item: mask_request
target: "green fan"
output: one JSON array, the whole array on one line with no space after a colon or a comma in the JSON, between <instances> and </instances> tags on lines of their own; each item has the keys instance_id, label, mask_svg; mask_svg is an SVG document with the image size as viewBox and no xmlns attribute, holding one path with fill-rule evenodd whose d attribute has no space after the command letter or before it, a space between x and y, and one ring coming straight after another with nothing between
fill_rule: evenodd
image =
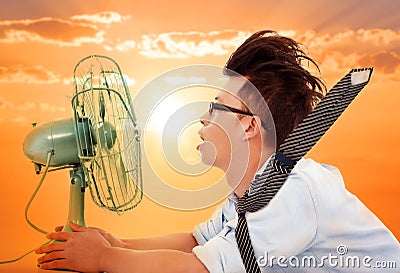
<instances>
[{"instance_id":1,"label":"green fan","mask_svg":"<svg viewBox=\"0 0 400 273\"><path fill-rule=\"evenodd\" d=\"M73 118L51 122L34 128L26 137L23 146L25 155L33 161L37 173L41 172L42 167L52 170L70 168L70 195L68 219L63 231L70 231L68 221L81 225L85 225L84 210L84 200L85 190L89 188L92 198L96 205L119 214L137 206L142 199L142 184L140 134L126 81L117 63L109 57L97 55L91 55L79 61L74 70L74 85L75 89L72 99Z\"/></svg>"}]
</instances>

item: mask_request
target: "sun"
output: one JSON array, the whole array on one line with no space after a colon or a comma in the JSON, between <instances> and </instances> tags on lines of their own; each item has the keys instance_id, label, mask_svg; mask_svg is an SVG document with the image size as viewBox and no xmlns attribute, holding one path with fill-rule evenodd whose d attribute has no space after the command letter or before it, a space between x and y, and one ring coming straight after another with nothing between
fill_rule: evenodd
<instances>
[{"instance_id":1,"label":"sun","mask_svg":"<svg viewBox=\"0 0 400 273\"><path fill-rule=\"evenodd\" d=\"M143 131L144 152L149 165L158 178L166 184L176 189L185 190L199 190L207 188L213 185L222 179L224 175L219 169L213 168L201 162L201 158L199 153L196 148L202 141L199 136L198 133L202 126L200 119L203 114L208 111L209 103L215 97L217 90L212 88L200 86L185 88L167 95L157 104L152 109Z\"/></svg>"}]
</instances>

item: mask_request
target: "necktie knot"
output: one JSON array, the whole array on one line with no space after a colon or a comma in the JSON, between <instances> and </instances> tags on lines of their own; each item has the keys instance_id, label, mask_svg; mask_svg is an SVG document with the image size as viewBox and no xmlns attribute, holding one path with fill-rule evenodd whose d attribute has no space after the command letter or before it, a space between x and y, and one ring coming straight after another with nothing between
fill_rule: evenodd
<instances>
[{"instance_id":1,"label":"necktie knot","mask_svg":"<svg viewBox=\"0 0 400 273\"><path fill-rule=\"evenodd\" d=\"M293 168L292 162L290 158L285 157L282 153L278 151L274 156L272 156L262 174L257 174L254 179L250 186L249 191L248 189L240 199L239 197L236 206L236 210L238 214L248 212L255 212L264 207L265 207L277 192L284 182L287 175ZM270 175L274 172L274 176L271 180ZM284 161L285 163L281 162Z\"/></svg>"}]
</instances>

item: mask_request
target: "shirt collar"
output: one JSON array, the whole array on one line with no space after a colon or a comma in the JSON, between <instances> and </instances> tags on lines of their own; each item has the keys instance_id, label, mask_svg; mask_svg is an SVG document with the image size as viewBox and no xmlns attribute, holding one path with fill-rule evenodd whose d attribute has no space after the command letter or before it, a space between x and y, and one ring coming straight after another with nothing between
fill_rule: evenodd
<instances>
[{"instance_id":1,"label":"shirt collar","mask_svg":"<svg viewBox=\"0 0 400 273\"><path fill-rule=\"evenodd\" d=\"M266 168L273 155L271 155L258 170L255 174L253 178L253 180L249 187L248 194L251 194L254 186L254 181L258 179L258 177L262 175L262 174Z\"/></svg>"},{"instance_id":2,"label":"shirt collar","mask_svg":"<svg viewBox=\"0 0 400 273\"><path fill-rule=\"evenodd\" d=\"M257 176L261 175L264 171L267 165L271 159L272 155L271 155L258 170L255 174L253 180L257 178Z\"/></svg>"},{"instance_id":3,"label":"shirt collar","mask_svg":"<svg viewBox=\"0 0 400 273\"><path fill-rule=\"evenodd\" d=\"M271 155L263 164L258 170L255 174L253 178L253 180L248 190L248 194L251 194L254 184L254 182L264 171L267 166L267 165L271 159L273 155ZM236 203L238 199L238 198L235 192L231 192L233 193L228 196L229 200L230 199L234 202Z\"/></svg>"}]
</instances>

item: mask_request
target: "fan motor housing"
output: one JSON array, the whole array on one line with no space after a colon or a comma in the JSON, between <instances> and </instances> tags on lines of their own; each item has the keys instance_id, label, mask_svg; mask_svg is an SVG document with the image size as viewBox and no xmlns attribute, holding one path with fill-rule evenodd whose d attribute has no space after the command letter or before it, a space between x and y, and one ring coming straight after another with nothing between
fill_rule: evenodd
<instances>
[{"instance_id":1,"label":"fan motor housing","mask_svg":"<svg viewBox=\"0 0 400 273\"><path fill-rule=\"evenodd\" d=\"M52 151L53 155L49 164L49 165L53 167L79 164L80 160L78 156L77 140L75 134L75 123L73 118L60 120L51 122L35 127L26 137L23 144L23 150L25 155L34 162L42 165L46 164L48 153Z\"/></svg>"}]
</instances>

